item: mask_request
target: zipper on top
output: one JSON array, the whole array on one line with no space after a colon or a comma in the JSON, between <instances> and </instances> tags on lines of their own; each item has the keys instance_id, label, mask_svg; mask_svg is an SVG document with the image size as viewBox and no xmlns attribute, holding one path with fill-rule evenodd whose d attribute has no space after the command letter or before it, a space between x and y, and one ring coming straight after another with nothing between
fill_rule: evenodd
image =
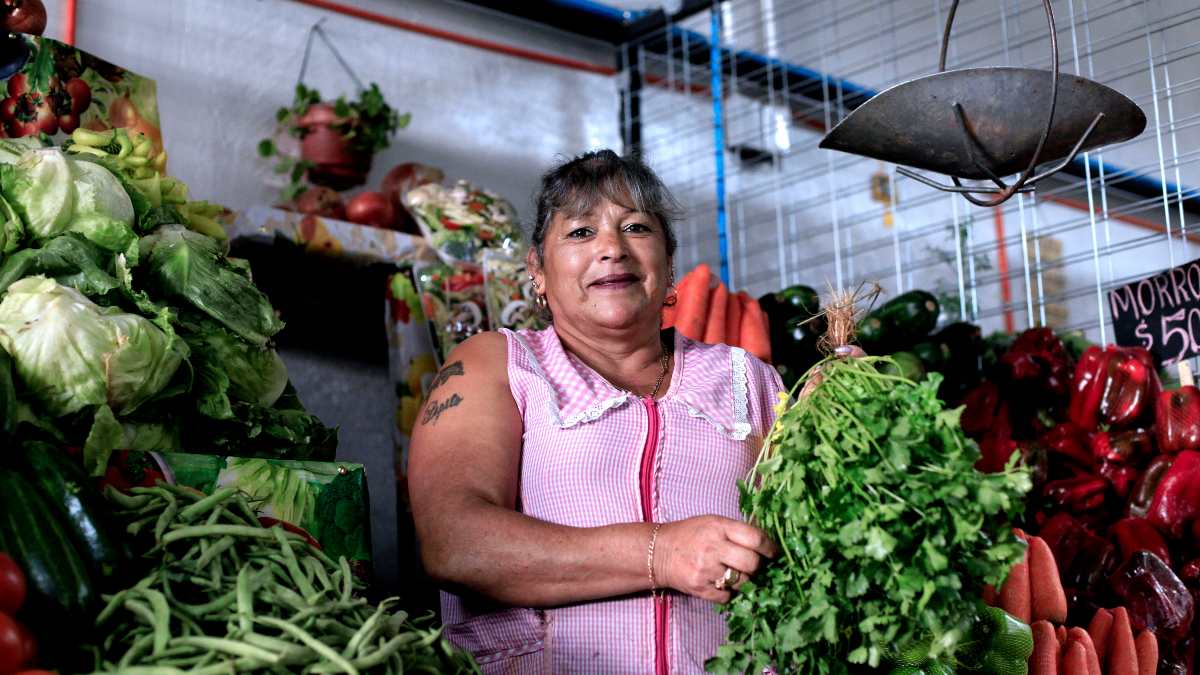
<instances>
[{"instance_id":1,"label":"zipper on top","mask_svg":"<svg viewBox=\"0 0 1200 675\"><path fill-rule=\"evenodd\" d=\"M639 479L640 495L644 521L653 522L654 469L660 431L660 415L655 400L649 396L641 399L647 413L648 423L647 433L642 456ZM655 641L655 675L667 675L669 671L667 655L668 621L668 600L665 594L653 594Z\"/></svg>"}]
</instances>

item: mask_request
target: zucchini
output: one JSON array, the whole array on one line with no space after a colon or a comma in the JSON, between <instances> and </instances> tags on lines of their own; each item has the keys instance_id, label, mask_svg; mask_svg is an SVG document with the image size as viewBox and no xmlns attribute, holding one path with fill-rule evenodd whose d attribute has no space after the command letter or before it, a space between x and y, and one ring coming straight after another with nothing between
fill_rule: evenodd
<instances>
[{"instance_id":1,"label":"zucchini","mask_svg":"<svg viewBox=\"0 0 1200 675\"><path fill-rule=\"evenodd\" d=\"M880 370L888 374L899 375L915 382L921 381L924 377L926 372L921 360L918 356L911 352L905 351L900 351L890 355L894 363L883 363Z\"/></svg>"},{"instance_id":2,"label":"zucchini","mask_svg":"<svg viewBox=\"0 0 1200 675\"><path fill-rule=\"evenodd\" d=\"M910 350L920 359L924 367L927 372L940 372L944 369L945 364L949 357L949 350L947 346L942 343L935 341L924 341L916 344Z\"/></svg>"},{"instance_id":3,"label":"zucchini","mask_svg":"<svg viewBox=\"0 0 1200 675\"><path fill-rule=\"evenodd\" d=\"M122 539L109 523L106 503L80 466L61 449L46 443L31 441L24 444L22 458L30 480L51 505L52 511L67 532L76 549L102 590L110 590L118 580L118 575L128 567L130 557Z\"/></svg>"},{"instance_id":4,"label":"zucchini","mask_svg":"<svg viewBox=\"0 0 1200 675\"><path fill-rule=\"evenodd\" d=\"M51 512L50 504L23 476L10 469L0 468L0 549L9 553L26 573L28 588L27 603L21 614L34 625L59 631L90 626L97 597L86 566L57 517L47 517Z\"/></svg>"},{"instance_id":5,"label":"zucchini","mask_svg":"<svg viewBox=\"0 0 1200 675\"><path fill-rule=\"evenodd\" d=\"M807 319L817 315L820 311L819 294L812 288L805 285L793 285L774 294L775 300L789 318L798 317Z\"/></svg>"},{"instance_id":6,"label":"zucchini","mask_svg":"<svg viewBox=\"0 0 1200 675\"><path fill-rule=\"evenodd\" d=\"M0 349L0 436L7 437L12 434L17 424L17 415L16 396L13 375L13 369L11 357L4 349Z\"/></svg>"},{"instance_id":7,"label":"zucchini","mask_svg":"<svg viewBox=\"0 0 1200 675\"><path fill-rule=\"evenodd\" d=\"M910 344L929 334L936 326L940 308L936 298L926 291L914 290L895 297L878 308L875 313L899 333L899 340L908 340Z\"/></svg>"}]
</instances>

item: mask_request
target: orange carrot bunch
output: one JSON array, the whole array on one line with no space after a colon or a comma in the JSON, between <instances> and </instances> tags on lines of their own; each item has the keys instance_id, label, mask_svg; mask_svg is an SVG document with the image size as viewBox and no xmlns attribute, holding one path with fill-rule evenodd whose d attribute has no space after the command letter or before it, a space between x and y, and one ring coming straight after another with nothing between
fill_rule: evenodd
<instances>
[{"instance_id":1,"label":"orange carrot bunch","mask_svg":"<svg viewBox=\"0 0 1200 675\"><path fill-rule=\"evenodd\" d=\"M771 348L767 318L756 300L744 292L733 293L714 275L707 264L701 263L681 278L677 286L677 303L663 310L662 328L674 328L686 337L702 342L713 344L721 343L740 347L769 363L771 359Z\"/></svg>"}]
</instances>

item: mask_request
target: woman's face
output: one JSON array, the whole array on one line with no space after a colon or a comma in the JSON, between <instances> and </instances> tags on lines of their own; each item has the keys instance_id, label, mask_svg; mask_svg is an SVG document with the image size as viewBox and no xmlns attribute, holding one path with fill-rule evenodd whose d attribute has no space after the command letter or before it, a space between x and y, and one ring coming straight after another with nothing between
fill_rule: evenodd
<instances>
[{"instance_id":1,"label":"woman's face","mask_svg":"<svg viewBox=\"0 0 1200 675\"><path fill-rule=\"evenodd\" d=\"M544 289L556 324L569 324L582 330L590 326L609 329L626 329L645 321L653 321L656 326L667 290L670 262L667 255L665 231L657 218L604 199L589 213L577 218L556 215L547 229L542 264L539 270L532 252L531 258L535 281L539 289Z\"/></svg>"}]
</instances>

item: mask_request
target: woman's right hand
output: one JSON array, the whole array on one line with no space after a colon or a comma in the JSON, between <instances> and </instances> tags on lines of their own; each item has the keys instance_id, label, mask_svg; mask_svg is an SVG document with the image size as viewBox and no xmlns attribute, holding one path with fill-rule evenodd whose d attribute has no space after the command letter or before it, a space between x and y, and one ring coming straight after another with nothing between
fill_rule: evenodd
<instances>
[{"instance_id":1,"label":"woman's right hand","mask_svg":"<svg viewBox=\"0 0 1200 675\"><path fill-rule=\"evenodd\" d=\"M744 522L709 514L664 524L661 528L655 543L654 560L655 579L659 585L717 603L724 603L730 599L730 588L719 589L716 582L725 575L727 567L740 575L731 588L736 589L760 569L764 558L773 558L778 552L778 546L761 530Z\"/></svg>"}]
</instances>

